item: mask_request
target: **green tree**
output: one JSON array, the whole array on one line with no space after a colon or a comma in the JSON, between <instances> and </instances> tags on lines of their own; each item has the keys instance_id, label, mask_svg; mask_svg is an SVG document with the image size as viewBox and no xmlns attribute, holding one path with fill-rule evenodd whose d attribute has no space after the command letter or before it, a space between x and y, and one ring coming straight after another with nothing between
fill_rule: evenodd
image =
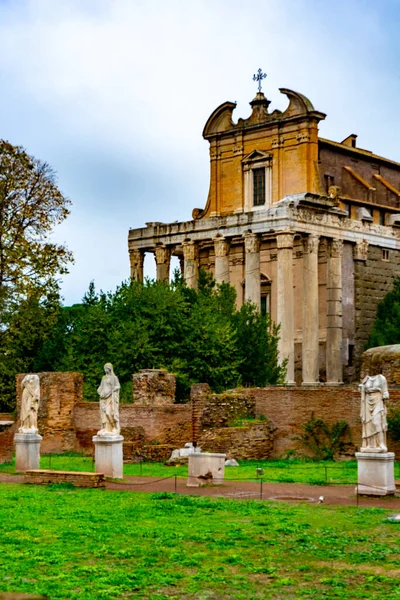
<instances>
[{"instance_id":1,"label":"green tree","mask_svg":"<svg viewBox=\"0 0 400 600\"><path fill-rule=\"evenodd\" d=\"M377 314L372 331L369 338L368 347L374 347L400 343L400 278L396 277L393 282L393 288L384 298L379 304L377 310Z\"/></svg>"},{"instance_id":2,"label":"green tree","mask_svg":"<svg viewBox=\"0 0 400 600\"><path fill-rule=\"evenodd\" d=\"M49 165L27 154L24 149L0 140L0 409L7 410L15 404L15 375L19 372L34 370L36 356L43 342L50 334L58 318L60 306L59 288L57 278L60 274L65 273L72 256L65 246L50 242L49 237L55 225L63 221L69 213L68 207L70 203L57 188L55 174Z\"/></svg>"}]
</instances>

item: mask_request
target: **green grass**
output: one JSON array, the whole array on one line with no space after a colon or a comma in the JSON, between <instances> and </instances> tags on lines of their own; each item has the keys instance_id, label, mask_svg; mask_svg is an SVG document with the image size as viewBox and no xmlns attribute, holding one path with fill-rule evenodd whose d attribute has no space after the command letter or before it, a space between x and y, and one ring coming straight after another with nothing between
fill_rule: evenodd
<instances>
[{"instance_id":1,"label":"green grass","mask_svg":"<svg viewBox=\"0 0 400 600\"><path fill-rule=\"evenodd\" d=\"M166 493L150 494L62 488L2 484L0 488L0 520L2 527L0 561L0 590L47 594L51 600L110 600L130 598L143 598L151 600L196 599L200 600L301 599L321 599L400 598L400 550L398 542L400 526L387 522L388 511L381 509L259 502L176 495Z\"/></svg>"},{"instance_id":2,"label":"green grass","mask_svg":"<svg viewBox=\"0 0 400 600\"><path fill-rule=\"evenodd\" d=\"M225 479L234 480L257 480L256 467L262 467L264 472L262 479L266 482L291 483L304 483L316 485L335 484L352 484L357 482L357 461L341 462L326 461L316 462L309 462L298 460L270 460L268 461L240 461L240 467L226 467L225 472ZM94 464L91 457L84 456L70 453L61 455L42 455L40 468L71 471L94 471ZM173 467L167 467L160 463L145 463L141 465L137 463L126 463L124 467L124 476L140 476L167 477L175 475L179 477L187 477L187 466ZM0 465L0 473L15 473L15 462L6 464ZM400 463L395 463L395 478L400 479Z\"/></svg>"}]
</instances>

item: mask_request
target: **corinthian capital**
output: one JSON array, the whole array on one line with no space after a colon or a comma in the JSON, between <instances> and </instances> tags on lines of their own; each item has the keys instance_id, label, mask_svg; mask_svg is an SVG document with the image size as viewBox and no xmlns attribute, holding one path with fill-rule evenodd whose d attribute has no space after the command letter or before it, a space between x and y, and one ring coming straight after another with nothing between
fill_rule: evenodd
<instances>
[{"instance_id":1,"label":"corinthian capital","mask_svg":"<svg viewBox=\"0 0 400 600\"><path fill-rule=\"evenodd\" d=\"M342 256L343 248L343 241L340 239L334 238L331 240L330 247L330 257L333 258L339 258Z\"/></svg>"},{"instance_id":2,"label":"corinthian capital","mask_svg":"<svg viewBox=\"0 0 400 600\"><path fill-rule=\"evenodd\" d=\"M214 238L215 257L225 257L228 255L229 249L229 244L224 237L223 238L222 236Z\"/></svg>"},{"instance_id":3,"label":"corinthian capital","mask_svg":"<svg viewBox=\"0 0 400 600\"><path fill-rule=\"evenodd\" d=\"M354 260L361 261L366 261L368 257L368 244L367 240L361 240L356 243L356 244L353 249L353 254Z\"/></svg>"},{"instance_id":4,"label":"corinthian capital","mask_svg":"<svg viewBox=\"0 0 400 600\"><path fill-rule=\"evenodd\" d=\"M294 238L294 234L290 232L283 232L277 234L277 248L280 249L291 249L293 248Z\"/></svg>"},{"instance_id":5,"label":"corinthian capital","mask_svg":"<svg viewBox=\"0 0 400 600\"><path fill-rule=\"evenodd\" d=\"M304 238L303 242L304 252L310 254L318 254L319 242L319 236L311 234L306 238Z\"/></svg>"},{"instance_id":6,"label":"corinthian capital","mask_svg":"<svg viewBox=\"0 0 400 600\"><path fill-rule=\"evenodd\" d=\"M156 263L159 264L168 264L170 260L171 252L170 248L168 248L165 246L161 245L156 247L155 252Z\"/></svg>"},{"instance_id":7,"label":"corinthian capital","mask_svg":"<svg viewBox=\"0 0 400 600\"><path fill-rule=\"evenodd\" d=\"M182 242L183 253L185 262L186 261L191 260L196 260L197 258L197 244L193 241Z\"/></svg>"},{"instance_id":8,"label":"corinthian capital","mask_svg":"<svg viewBox=\"0 0 400 600\"><path fill-rule=\"evenodd\" d=\"M248 253L255 253L259 252L260 247L260 243L259 239L257 235L253 233L248 232L244 234L245 252Z\"/></svg>"}]
</instances>

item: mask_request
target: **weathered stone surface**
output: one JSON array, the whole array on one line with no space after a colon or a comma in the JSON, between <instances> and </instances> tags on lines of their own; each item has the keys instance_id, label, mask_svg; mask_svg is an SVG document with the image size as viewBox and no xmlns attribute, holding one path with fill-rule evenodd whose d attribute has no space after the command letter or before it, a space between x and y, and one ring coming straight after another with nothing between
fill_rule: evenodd
<instances>
[{"instance_id":1,"label":"weathered stone surface","mask_svg":"<svg viewBox=\"0 0 400 600\"><path fill-rule=\"evenodd\" d=\"M30 469L38 469L40 466L40 450L42 438L38 433L16 433L14 437L16 456L16 472L23 472Z\"/></svg>"},{"instance_id":2,"label":"weathered stone surface","mask_svg":"<svg viewBox=\"0 0 400 600\"><path fill-rule=\"evenodd\" d=\"M214 394L210 395L203 409L201 417L201 428L228 427L235 419L250 418L255 416L255 401L249 396L240 392L227 392L219 395Z\"/></svg>"},{"instance_id":3,"label":"weathered stone surface","mask_svg":"<svg viewBox=\"0 0 400 600\"><path fill-rule=\"evenodd\" d=\"M219 453L200 453L196 454L191 454L188 459L188 470L187 487L198 487L202 485L209 484L219 485L223 483L224 477L224 472L226 455Z\"/></svg>"},{"instance_id":4,"label":"weathered stone surface","mask_svg":"<svg viewBox=\"0 0 400 600\"><path fill-rule=\"evenodd\" d=\"M358 480L357 493L364 495L369 495L382 496L395 494L396 490L394 479L394 453L390 452L384 453L372 453L358 452L356 456L358 468Z\"/></svg>"},{"instance_id":5,"label":"weathered stone surface","mask_svg":"<svg viewBox=\"0 0 400 600\"><path fill-rule=\"evenodd\" d=\"M133 388L133 396L135 404L151 406L165 406L172 405L175 399L176 383L175 375L168 373L168 371L161 369L144 369L132 376Z\"/></svg>"},{"instance_id":6,"label":"weathered stone surface","mask_svg":"<svg viewBox=\"0 0 400 600\"><path fill-rule=\"evenodd\" d=\"M25 474L25 483L32 484L55 484L70 483L76 487L96 488L105 486L105 477L103 473L81 472L53 471L51 470L27 470Z\"/></svg>"},{"instance_id":7,"label":"weathered stone surface","mask_svg":"<svg viewBox=\"0 0 400 600\"><path fill-rule=\"evenodd\" d=\"M384 375L389 385L400 385L400 345L390 345L386 346L371 348L364 352L362 356L361 379L363 379L368 375L372 376L380 373Z\"/></svg>"},{"instance_id":8,"label":"weathered stone surface","mask_svg":"<svg viewBox=\"0 0 400 600\"><path fill-rule=\"evenodd\" d=\"M98 435L93 437L93 441L95 446L95 457L96 471L103 473L107 477L118 479L123 479L123 437L119 435L117 436L100 436Z\"/></svg>"},{"instance_id":9,"label":"weathered stone surface","mask_svg":"<svg viewBox=\"0 0 400 600\"><path fill-rule=\"evenodd\" d=\"M226 427L210 428L202 432L199 442L203 450L229 454L234 456L239 459L243 460L270 459L273 453L274 443L274 433L275 429L270 422L264 422L260 423L252 423L245 427Z\"/></svg>"}]
</instances>

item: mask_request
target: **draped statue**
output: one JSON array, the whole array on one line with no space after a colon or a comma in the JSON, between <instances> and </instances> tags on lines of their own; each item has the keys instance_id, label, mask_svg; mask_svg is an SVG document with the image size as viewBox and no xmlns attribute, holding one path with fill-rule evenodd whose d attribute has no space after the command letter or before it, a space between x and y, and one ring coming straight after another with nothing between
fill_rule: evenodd
<instances>
[{"instance_id":1,"label":"draped statue","mask_svg":"<svg viewBox=\"0 0 400 600\"><path fill-rule=\"evenodd\" d=\"M361 452L387 452L386 434L387 428L387 414L386 401L389 397L386 379L382 374L371 377L372 376L366 376L359 387L361 392L361 411L362 433L362 443Z\"/></svg>"},{"instance_id":2,"label":"draped statue","mask_svg":"<svg viewBox=\"0 0 400 600\"><path fill-rule=\"evenodd\" d=\"M40 384L39 375L35 374L28 374L23 379L21 384L22 388L22 398L20 418L21 424L18 431L23 434L30 433L38 433L37 421L40 398Z\"/></svg>"},{"instance_id":3,"label":"draped statue","mask_svg":"<svg viewBox=\"0 0 400 600\"><path fill-rule=\"evenodd\" d=\"M118 378L114 373L112 364L107 362L104 366L105 374L97 391L100 397L100 407L101 429L98 433L98 436L115 436L120 434L119 413L119 396L120 386Z\"/></svg>"}]
</instances>

